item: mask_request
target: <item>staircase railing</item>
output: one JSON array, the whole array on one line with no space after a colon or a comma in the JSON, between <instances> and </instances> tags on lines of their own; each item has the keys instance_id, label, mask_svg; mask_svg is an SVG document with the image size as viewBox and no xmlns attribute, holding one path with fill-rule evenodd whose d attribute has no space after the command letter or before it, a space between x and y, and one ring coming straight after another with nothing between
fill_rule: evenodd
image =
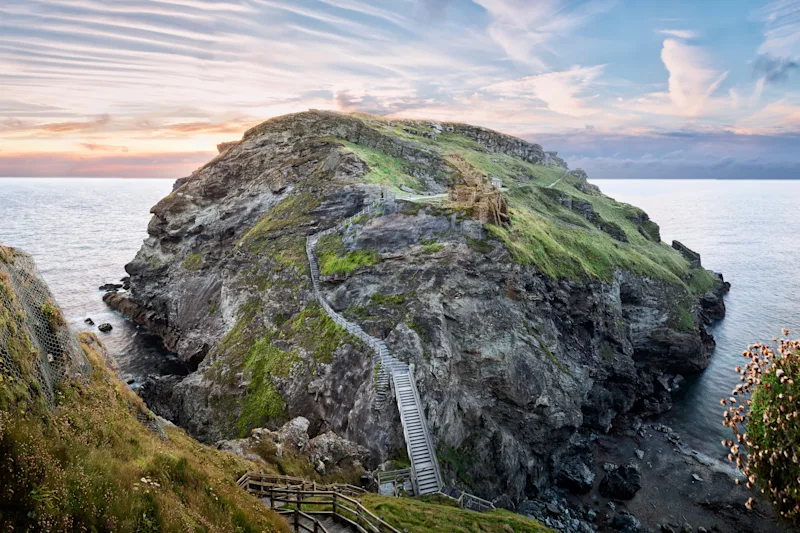
<instances>
[{"instance_id":1,"label":"staircase railing","mask_svg":"<svg viewBox=\"0 0 800 533\"><path fill-rule=\"evenodd\" d=\"M239 486L256 496L269 499L271 508L282 514L292 514L298 524L301 516L315 515L320 516L331 516L352 526L360 533L399 533L401 532L378 517L361 504L358 500L336 491L318 490L309 490L298 487L292 487L282 486L265 480L266 476L255 473L247 473L238 480ZM281 509L277 504L282 504L291 508Z\"/></svg>"}]
</instances>

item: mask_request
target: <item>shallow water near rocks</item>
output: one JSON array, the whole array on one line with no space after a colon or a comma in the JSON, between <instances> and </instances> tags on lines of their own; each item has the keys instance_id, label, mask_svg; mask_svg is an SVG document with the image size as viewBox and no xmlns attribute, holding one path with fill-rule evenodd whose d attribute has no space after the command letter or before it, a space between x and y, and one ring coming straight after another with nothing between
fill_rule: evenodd
<instances>
[{"instance_id":1,"label":"shallow water near rocks","mask_svg":"<svg viewBox=\"0 0 800 533\"><path fill-rule=\"evenodd\" d=\"M800 181L631 180L592 180L608 195L643 208L661 226L663 239L668 242L675 238L701 254L705 267L722 272L733 287L726 299L728 317L711 328L718 344L710 366L702 375L691 377L683 391L677 396L674 407L661 421L672 426L691 446L718 458L725 452L718 443L726 434L721 424L720 398L728 395L738 379L733 369L741 362L741 351L750 343L769 340L785 326L800 336L800 215L794 205L800 196ZM114 328L110 334L100 334L118 361L124 378L139 379L149 373L182 373L186 370L165 355L158 339L144 333L105 306L99 286L122 278L124 265L134 257L146 235L150 208L171 190L172 180L62 179L11 179L0 179L0 241L31 253L73 328L77 330L97 330L83 323L88 315L97 323L110 322Z\"/></svg>"}]
</instances>

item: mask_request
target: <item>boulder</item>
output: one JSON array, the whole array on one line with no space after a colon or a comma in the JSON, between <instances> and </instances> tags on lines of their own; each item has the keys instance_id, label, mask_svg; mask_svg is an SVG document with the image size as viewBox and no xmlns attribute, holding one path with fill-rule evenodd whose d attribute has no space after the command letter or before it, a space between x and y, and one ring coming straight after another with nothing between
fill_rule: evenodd
<instances>
[{"instance_id":1,"label":"boulder","mask_svg":"<svg viewBox=\"0 0 800 533\"><path fill-rule=\"evenodd\" d=\"M343 438L330 431L311 439L308 446L308 450L311 462L317 466L317 470L320 471L319 464L324 466L322 473L328 472L334 467L339 467L360 466L366 463L369 457L369 451L365 448L357 444Z\"/></svg>"},{"instance_id":2,"label":"boulder","mask_svg":"<svg viewBox=\"0 0 800 533\"><path fill-rule=\"evenodd\" d=\"M616 515L613 520L612 525L614 528L623 533L638 533L641 529L641 523L636 517L628 513L623 512Z\"/></svg>"},{"instance_id":3,"label":"boulder","mask_svg":"<svg viewBox=\"0 0 800 533\"><path fill-rule=\"evenodd\" d=\"M591 490L595 479L595 474L580 457L571 457L561 465L556 478L558 486L565 488L576 494L585 494Z\"/></svg>"},{"instance_id":4,"label":"boulder","mask_svg":"<svg viewBox=\"0 0 800 533\"><path fill-rule=\"evenodd\" d=\"M305 450L309 444L309 437L308 432L310 424L309 420L304 417L296 417L284 425L277 433L279 441L285 445L290 446L299 451Z\"/></svg>"},{"instance_id":5,"label":"boulder","mask_svg":"<svg viewBox=\"0 0 800 533\"><path fill-rule=\"evenodd\" d=\"M107 323L103 323L98 326L99 331L106 333L110 332L113 328L111 324Z\"/></svg>"},{"instance_id":6,"label":"boulder","mask_svg":"<svg viewBox=\"0 0 800 533\"><path fill-rule=\"evenodd\" d=\"M623 500L628 500L632 499L641 487L641 474L637 465L630 463L622 466L610 465L605 475L600 484L599 490L601 495L608 498Z\"/></svg>"},{"instance_id":7,"label":"boulder","mask_svg":"<svg viewBox=\"0 0 800 533\"><path fill-rule=\"evenodd\" d=\"M99 286L99 290L110 292L119 290L119 289L123 288L123 284L108 283L106 284Z\"/></svg>"}]
</instances>

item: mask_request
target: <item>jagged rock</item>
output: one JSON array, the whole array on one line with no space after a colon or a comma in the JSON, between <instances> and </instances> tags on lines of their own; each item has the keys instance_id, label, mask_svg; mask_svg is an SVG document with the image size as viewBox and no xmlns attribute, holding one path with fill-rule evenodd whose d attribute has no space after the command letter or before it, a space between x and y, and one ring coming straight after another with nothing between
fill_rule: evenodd
<instances>
[{"instance_id":1,"label":"jagged rock","mask_svg":"<svg viewBox=\"0 0 800 533\"><path fill-rule=\"evenodd\" d=\"M99 287L99 290L104 291L116 291L119 289L123 288L123 284L120 284L108 283Z\"/></svg>"},{"instance_id":2,"label":"jagged rock","mask_svg":"<svg viewBox=\"0 0 800 533\"><path fill-rule=\"evenodd\" d=\"M621 466L612 466L601 481L599 489L601 496L622 500L628 500L632 499L641 487L641 476L638 465L631 463Z\"/></svg>"},{"instance_id":3,"label":"jagged rock","mask_svg":"<svg viewBox=\"0 0 800 533\"><path fill-rule=\"evenodd\" d=\"M92 318L88 317L84 320L84 323L91 326L91 325L95 325L95 323Z\"/></svg>"},{"instance_id":4,"label":"jagged rock","mask_svg":"<svg viewBox=\"0 0 800 533\"><path fill-rule=\"evenodd\" d=\"M105 333L111 332L113 328L111 324L107 323L103 323L98 326L98 330Z\"/></svg>"}]
</instances>

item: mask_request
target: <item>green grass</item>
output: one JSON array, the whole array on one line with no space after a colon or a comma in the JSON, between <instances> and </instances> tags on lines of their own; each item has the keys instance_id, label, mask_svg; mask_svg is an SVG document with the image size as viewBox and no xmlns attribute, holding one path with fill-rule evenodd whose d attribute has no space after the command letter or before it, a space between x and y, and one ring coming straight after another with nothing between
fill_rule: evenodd
<instances>
[{"instance_id":1,"label":"green grass","mask_svg":"<svg viewBox=\"0 0 800 533\"><path fill-rule=\"evenodd\" d=\"M440 504L426 502L419 498L396 498L380 496L375 494L366 494L360 498L362 504L390 524L399 525L400 530L431 533L544 533L553 531L536 521L510 511L498 510L481 513L461 509L450 504Z\"/></svg>"},{"instance_id":2,"label":"green grass","mask_svg":"<svg viewBox=\"0 0 800 533\"><path fill-rule=\"evenodd\" d=\"M364 183L387 186L396 193L401 192L400 186L405 186L420 191L426 190L423 183L408 173L412 165L406 161L366 147L340 139L334 139L346 149L354 153L367 164L369 171L361 178Z\"/></svg>"},{"instance_id":3,"label":"green grass","mask_svg":"<svg viewBox=\"0 0 800 533\"><path fill-rule=\"evenodd\" d=\"M618 242L600 230L575 226L550 219L534 211L521 207L515 207L510 210L512 224L508 227L488 226L489 231L503 242L517 262L524 264L534 264L544 273L553 278L579 279L589 277L610 280L618 267L643 275L676 283L682 283L678 275L688 269L688 264L679 256L672 256L666 248L654 244L651 249Z\"/></svg>"},{"instance_id":4,"label":"green grass","mask_svg":"<svg viewBox=\"0 0 800 533\"><path fill-rule=\"evenodd\" d=\"M377 251L371 250L359 250L347 251L343 245L342 238L340 234L333 233L325 236L320 239L317 245L317 256L319 261L320 271L321 275L346 274L352 272L360 268L372 266L379 263L381 259L380 255Z\"/></svg>"},{"instance_id":5,"label":"green grass","mask_svg":"<svg viewBox=\"0 0 800 533\"><path fill-rule=\"evenodd\" d=\"M244 367L248 373L250 380L242 407L242 411L237 423L240 435L246 435L249 429L256 427L262 427L280 420L286 418L286 410L284 400L273 384L272 377L284 378L289 375L292 365L299 361L299 357L295 351L287 352L273 345L271 336L266 336L257 340L252 346L245 357Z\"/></svg>"},{"instance_id":6,"label":"green grass","mask_svg":"<svg viewBox=\"0 0 800 533\"><path fill-rule=\"evenodd\" d=\"M432 254L440 251L446 247L444 243L435 242L433 243L423 245L423 252L426 254Z\"/></svg>"},{"instance_id":7,"label":"green grass","mask_svg":"<svg viewBox=\"0 0 800 533\"><path fill-rule=\"evenodd\" d=\"M196 271L202 269L202 255L198 252L194 252L187 255L183 263L184 269L188 271Z\"/></svg>"},{"instance_id":8,"label":"green grass","mask_svg":"<svg viewBox=\"0 0 800 533\"><path fill-rule=\"evenodd\" d=\"M702 296L704 295L715 286L717 282L717 278L704 268L697 268L692 269L690 277L687 284L690 289L695 295Z\"/></svg>"}]
</instances>

